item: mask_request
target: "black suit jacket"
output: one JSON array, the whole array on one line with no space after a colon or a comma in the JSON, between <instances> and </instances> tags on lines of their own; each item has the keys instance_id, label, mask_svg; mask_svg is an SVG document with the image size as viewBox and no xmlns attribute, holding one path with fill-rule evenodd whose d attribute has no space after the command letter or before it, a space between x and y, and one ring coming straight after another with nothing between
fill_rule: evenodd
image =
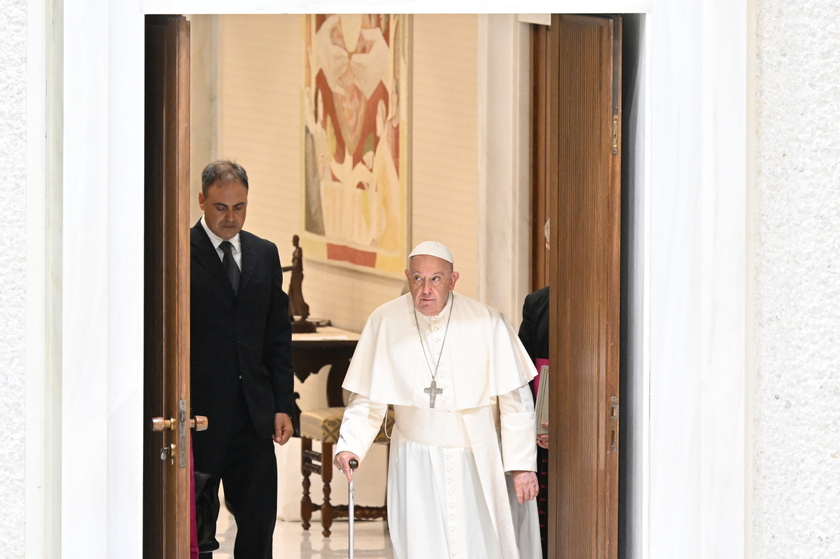
<instances>
[{"instance_id":1,"label":"black suit jacket","mask_svg":"<svg viewBox=\"0 0 840 559\"><path fill-rule=\"evenodd\" d=\"M532 360L540 358L549 359L548 337L549 323L549 287L545 287L526 296L523 308L523 317L519 332L519 337Z\"/></svg>"},{"instance_id":2,"label":"black suit jacket","mask_svg":"<svg viewBox=\"0 0 840 559\"><path fill-rule=\"evenodd\" d=\"M235 294L220 258L200 222L191 229L191 393L193 414L208 416L209 424L207 431L195 434L197 441L224 440L229 437L239 397L240 378L250 417L259 436L271 437L274 431L274 413L293 414L293 371L291 345L291 324L288 312L288 298L282 289L282 272L277 247L271 242L244 231L240 232L242 271L239 295Z\"/></svg>"}]
</instances>

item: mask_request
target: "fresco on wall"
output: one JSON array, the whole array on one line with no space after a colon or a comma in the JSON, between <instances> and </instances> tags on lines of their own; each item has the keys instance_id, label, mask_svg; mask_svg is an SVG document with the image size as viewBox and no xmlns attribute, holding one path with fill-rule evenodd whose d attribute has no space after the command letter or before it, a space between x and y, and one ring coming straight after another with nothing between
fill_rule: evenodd
<instances>
[{"instance_id":1,"label":"fresco on wall","mask_svg":"<svg viewBox=\"0 0 840 559\"><path fill-rule=\"evenodd\" d=\"M409 183L408 142L410 74L409 45L409 15L343 15L310 15L305 17L304 124L304 232L302 240L308 258L394 276L402 274L407 256Z\"/></svg>"}]
</instances>

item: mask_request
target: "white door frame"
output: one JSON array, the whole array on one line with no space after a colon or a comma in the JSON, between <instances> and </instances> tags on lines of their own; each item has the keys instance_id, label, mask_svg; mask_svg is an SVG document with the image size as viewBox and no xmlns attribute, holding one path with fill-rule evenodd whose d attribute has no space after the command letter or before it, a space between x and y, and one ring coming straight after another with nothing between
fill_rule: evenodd
<instances>
[{"instance_id":1,"label":"white door frame","mask_svg":"<svg viewBox=\"0 0 840 559\"><path fill-rule=\"evenodd\" d=\"M633 319L636 375L642 382L633 403L643 411L633 429L638 494L629 557L745 557L747 486L745 432L745 330L747 178L747 2L688 0L566 1L551 2L548 9L528 11L646 13L637 146L639 186L634 213L640 244L631 270L639 306ZM47 484L46 493L27 486L27 519L27 556L40 555L33 539L41 534L67 558L142 557L143 320L143 13L271 13L276 2L263 0L90 0L63 4L63 87L48 89L47 100L58 98L63 102L63 158L45 147L28 151L30 169L40 160L64 162L45 179L32 170L28 188L47 192L46 184L61 186L63 260L61 266L60 391L42 396L43 384L27 385L28 412L44 430L53 411L60 415L61 434L46 433L48 447L60 452L60 478ZM488 108L501 106L514 89L498 90L499 79L521 80L520 64L501 69L484 68L480 130L510 138L522 127L521 97L502 123ZM481 172L489 176L490 165L502 165L520 188L506 190L488 179L481 188L507 193L521 209L523 153L509 142L482 142ZM488 255L499 253L484 244L483 275L517 293L499 306L518 306L523 286L520 277L492 278ZM515 235L502 244L513 265L525 245L519 210L504 217ZM490 17L482 40L492 41L507 28L509 44L522 46L517 26ZM401 10L444 11L453 7L437 1L401 3ZM28 283L35 311L50 287L34 279ZM27 462L46 478L43 453L27 451ZM299 10L328 11L334 4L298 1ZM43 209L34 204L27 209L30 224L44 223ZM48 523L61 523L60 539L49 541ZM482 217L485 242L490 215ZM38 100L35 82L29 99ZM27 435L28 448L39 444Z\"/></svg>"}]
</instances>

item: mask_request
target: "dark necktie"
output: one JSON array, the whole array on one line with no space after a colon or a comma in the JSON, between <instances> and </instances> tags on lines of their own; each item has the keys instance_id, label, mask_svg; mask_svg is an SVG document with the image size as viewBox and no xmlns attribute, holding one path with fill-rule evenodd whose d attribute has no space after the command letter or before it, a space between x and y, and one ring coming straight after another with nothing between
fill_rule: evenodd
<instances>
[{"instance_id":1,"label":"dark necktie","mask_svg":"<svg viewBox=\"0 0 840 559\"><path fill-rule=\"evenodd\" d=\"M219 245L224 254L223 263L232 286L235 293L238 294L241 276L241 271L237 265L232 253L232 244L228 241L224 241Z\"/></svg>"}]
</instances>

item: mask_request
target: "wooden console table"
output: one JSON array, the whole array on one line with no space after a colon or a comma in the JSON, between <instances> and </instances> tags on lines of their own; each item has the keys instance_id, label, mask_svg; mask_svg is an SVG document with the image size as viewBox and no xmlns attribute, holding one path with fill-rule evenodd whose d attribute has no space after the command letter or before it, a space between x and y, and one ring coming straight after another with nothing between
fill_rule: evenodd
<instances>
[{"instance_id":1,"label":"wooden console table","mask_svg":"<svg viewBox=\"0 0 840 559\"><path fill-rule=\"evenodd\" d=\"M327 402L329 407L343 407L342 384L357 343L360 334L333 327L319 327L316 333L293 333L292 338L293 362L296 376L302 383L310 374L316 374L324 365L331 365L327 382Z\"/></svg>"}]
</instances>

